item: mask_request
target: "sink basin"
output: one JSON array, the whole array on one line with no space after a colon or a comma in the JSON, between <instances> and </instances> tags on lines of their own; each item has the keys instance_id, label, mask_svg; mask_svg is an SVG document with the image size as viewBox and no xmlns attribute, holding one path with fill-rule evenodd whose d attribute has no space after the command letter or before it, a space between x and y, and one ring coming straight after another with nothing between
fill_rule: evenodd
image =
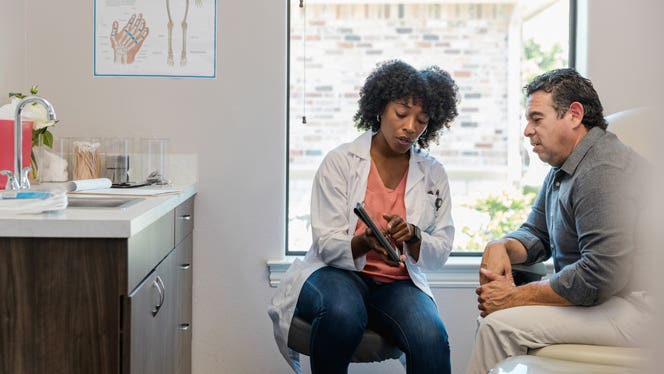
<instances>
[{"instance_id":1,"label":"sink basin","mask_svg":"<svg viewBox=\"0 0 664 374\"><path fill-rule=\"evenodd\" d=\"M145 198L110 197L76 197L68 196L68 208L125 208L141 201Z\"/></svg>"}]
</instances>

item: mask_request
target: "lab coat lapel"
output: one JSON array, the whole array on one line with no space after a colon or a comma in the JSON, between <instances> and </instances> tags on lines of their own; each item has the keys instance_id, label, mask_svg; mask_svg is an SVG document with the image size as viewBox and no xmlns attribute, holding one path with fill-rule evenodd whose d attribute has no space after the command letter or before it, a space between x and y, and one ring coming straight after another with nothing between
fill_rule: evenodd
<instances>
[{"instance_id":1,"label":"lab coat lapel","mask_svg":"<svg viewBox=\"0 0 664 374\"><path fill-rule=\"evenodd\" d=\"M424 180L424 174L422 170L422 163L423 159L421 150L413 148L411 148L411 156L410 160L404 200L405 200L406 212L407 219L411 222L418 222L421 209L418 209L418 205L422 200L417 198L422 192L422 188L417 186L422 184Z\"/></svg>"},{"instance_id":2,"label":"lab coat lapel","mask_svg":"<svg viewBox=\"0 0 664 374\"><path fill-rule=\"evenodd\" d=\"M421 154L421 150L413 148L410 149L411 155L409 165L408 175L406 187L406 195L424 178L424 174L422 171L422 167L421 163L423 159Z\"/></svg>"},{"instance_id":3,"label":"lab coat lapel","mask_svg":"<svg viewBox=\"0 0 664 374\"><path fill-rule=\"evenodd\" d=\"M355 157L352 163L354 165L348 187L350 191L351 201L350 201L348 214L350 218L351 228L356 226L352 224L357 218L353 211L355 203L364 201L370 168L370 152L372 133L370 130L364 133L360 136L351 144L350 151Z\"/></svg>"}]
</instances>

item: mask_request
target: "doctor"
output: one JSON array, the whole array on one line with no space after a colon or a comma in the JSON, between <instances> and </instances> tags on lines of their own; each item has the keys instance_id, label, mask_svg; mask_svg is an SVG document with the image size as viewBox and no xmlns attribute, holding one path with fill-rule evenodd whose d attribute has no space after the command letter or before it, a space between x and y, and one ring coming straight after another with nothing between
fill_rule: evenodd
<instances>
[{"instance_id":1,"label":"doctor","mask_svg":"<svg viewBox=\"0 0 664 374\"><path fill-rule=\"evenodd\" d=\"M447 333L422 270L440 268L447 260L454 236L448 178L442 164L423 151L456 116L457 88L449 74L435 66L419 71L402 61L389 61L378 66L369 76L360 92L359 108L355 116L356 128L367 131L351 143L341 145L326 155L313 181L311 212L313 243L303 261L296 260L281 283L268 312L274 323L274 332L279 349L295 370L299 370L298 355L287 348L288 331L294 314L311 323L310 360L312 373L346 373L353 353L360 341L365 328L369 327L396 343L406 356L407 373L450 373L450 353ZM353 207L363 201L401 252L401 263L392 262L371 231L354 215Z\"/></svg>"}]
</instances>

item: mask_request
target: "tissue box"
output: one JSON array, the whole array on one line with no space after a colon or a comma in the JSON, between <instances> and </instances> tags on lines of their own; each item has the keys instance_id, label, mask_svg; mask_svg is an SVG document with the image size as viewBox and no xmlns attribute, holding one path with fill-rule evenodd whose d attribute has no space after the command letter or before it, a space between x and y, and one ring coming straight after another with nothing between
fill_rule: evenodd
<instances>
[{"instance_id":1,"label":"tissue box","mask_svg":"<svg viewBox=\"0 0 664 374\"><path fill-rule=\"evenodd\" d=\"M14 131L15 125L14 120L6 120L0 119L0 170L7 170L14 171ZM23 155L22 166L26 167L30 166L31 155L32 135L33 121L22 121L22 157ZM5 189L7 178L5 175L0 175L0 190Z\"/></svg>"}]
</instances>

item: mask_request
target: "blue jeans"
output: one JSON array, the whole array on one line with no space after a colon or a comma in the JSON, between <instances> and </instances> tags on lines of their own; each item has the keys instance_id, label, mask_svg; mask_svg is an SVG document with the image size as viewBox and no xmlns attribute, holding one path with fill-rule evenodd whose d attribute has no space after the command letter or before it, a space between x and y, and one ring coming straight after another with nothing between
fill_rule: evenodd
<instances>
[{"instance_id":1,"label":"blue jeans","mask_svg":"<svg viewBox=\"0 0 664 374\"><path fill-rule=\"evenodd\" d=\"M310 340L310 361L312 373L346 373L353 353L360 342L365 328L369 327L397 345L406 355L407 373L418 374L434 373L439 374L450 373L450 352L447 333L433 300L409 280L382 283L376 282L358 273L331 267L325 267L316 271L307 279L300 293L295 314L311 323L312 329Z\"/></svg>"}]
</instances>

